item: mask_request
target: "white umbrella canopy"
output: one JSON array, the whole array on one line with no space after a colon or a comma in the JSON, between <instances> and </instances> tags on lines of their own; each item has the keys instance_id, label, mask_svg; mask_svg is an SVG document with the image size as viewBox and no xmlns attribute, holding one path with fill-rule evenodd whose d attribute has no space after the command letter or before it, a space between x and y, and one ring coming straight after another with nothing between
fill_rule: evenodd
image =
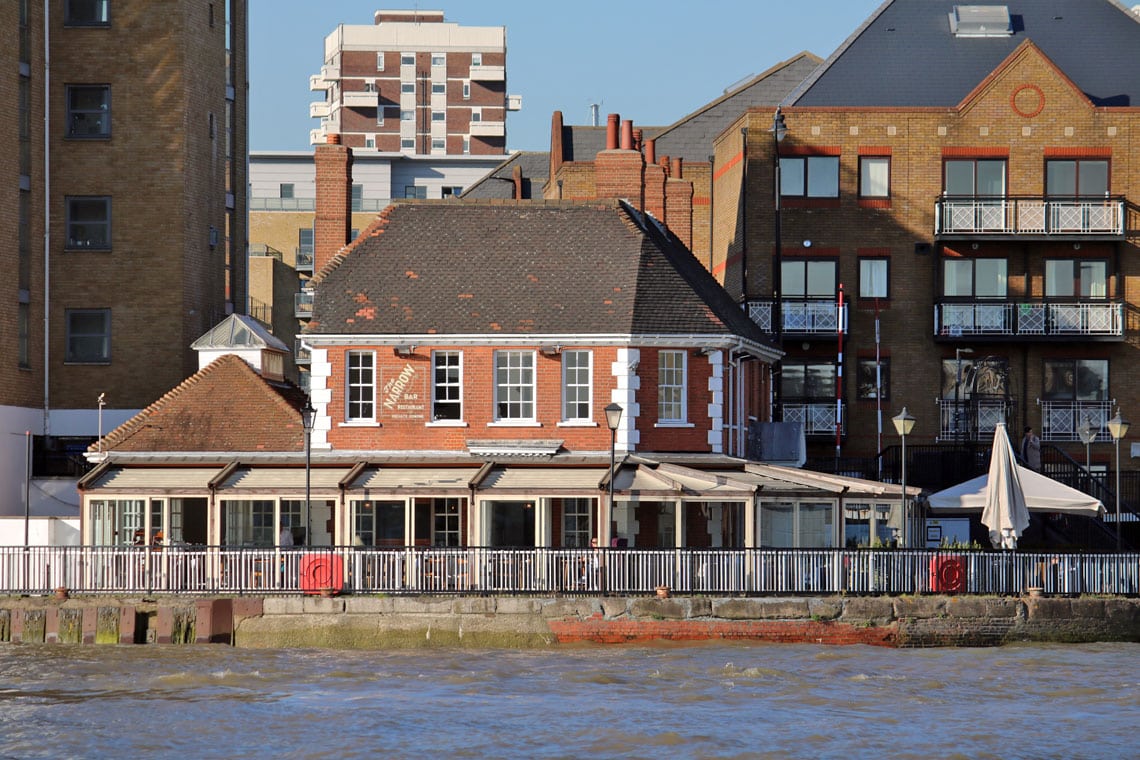
<instances>
[{"instance_id":1,"label":"white umbrella canopy","mask_svg":"<svg viewBox=\"0 0 1140 760\"><path fill-rule=\"evenodd\" d=\"M1030 519L1027 505L1013 448L1004 423L997 423L995 431L990 462L985 500L981 520L988 529L991 543L997 548L1015 549L1017 540L1028 526Z\"/></svg>"}]
</instances>

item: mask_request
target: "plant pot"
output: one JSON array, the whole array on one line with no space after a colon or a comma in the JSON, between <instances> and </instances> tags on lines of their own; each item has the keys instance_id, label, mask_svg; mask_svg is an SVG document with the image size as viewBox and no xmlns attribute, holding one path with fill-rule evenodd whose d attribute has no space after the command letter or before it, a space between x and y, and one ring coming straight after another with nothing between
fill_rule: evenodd
<instances>
[{"instance_id":1,"label":"plant pot","mask_svg":"<svg viewBox=\"0 0 1140 760\"><path fill-rule=\"evenodd\" d=\"M58 587L53 590L54 598L61 600L65 600L69 598L69 590L65 587Z\"/></svg>"},{"instance_id":2,"label":"plant pot","mask_svg":"<svg viewBox=\"0 0 1140 760\"><path fill-rule=\"evenodd\" d=\"M669 587L664 585L656 587L655 591L658 598L669 598L671 595L671 591Z\"/></svg>"},{"instance_id":3,"label":"plant pot","mask_svg":"<svg viewBox=\"0 0 1140 760\"><path fill-rule=\"evenodd\" d=\"M1043 587L1028 587L1026 590L1029 596L1034 598L1038 598L1043 597Z\"/></svg>"}]
</instances>

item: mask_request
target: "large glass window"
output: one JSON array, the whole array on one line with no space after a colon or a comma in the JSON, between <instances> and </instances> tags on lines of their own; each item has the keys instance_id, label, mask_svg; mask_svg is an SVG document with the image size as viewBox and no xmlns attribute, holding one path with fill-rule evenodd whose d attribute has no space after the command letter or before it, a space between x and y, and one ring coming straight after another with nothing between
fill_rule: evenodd
<instances>
[{"instance_id":1,"label":"large glass window","mask_svg":"<svg viewBox=\"0 0 1140 760\"><path fill-rule=\"evenodd\" d=\"M514 351L495 351L495 415L497 420L533 420L535 416L534 402L535 396L534 351Z\"/></svg>"},{"instance_id":2,"label":"large glass window","mask_svg":"<svg viewBox=\"0 0 1140 760\"><path fill-rule=\"evenodd\" d=\"M831 360L786 360L781 363L779 378L781 398L787 400L833 399L836 397L837 375L836 365Z\"/></svg>"},{"instance_id":3,"label":"large glass window","mask_svg":"<svg viewBox=\"0 0 1140 760\"><path fill-rule=\"evenodd\" d=\"M766 503L761 505L761 541L763 546L777 548L829 548L833 546L833 532L832 528L834 508L830 504L817 503L785 502L781 503ZM826 579L813 577L810 572L801 580L809 588Z\"/></svg>"},{"instance_id":4,"label":"large glass window","mask_svg":"<svg viewBox=\"0 0 1140 760\"><path fill-rule=\"evenodd\" d=\"M462 355L460 351L434 351L432 355L433 367L433 397L432 420L462 420L462 368L461 361Z\"/></svg>"},{"instance_id":5,"label":"large glass window","mask_svg":"<svg viewBox=\"0 0 1140 760\"><path fill-rule=\"evenodd\" d=\"M346 358L347 371L346 406L346 421L375 421L375 353L368 351L349 351Z\"/></svg>"},{"instance_id":6,"label":"large glass window","mask_svg":"<svg viewBox=\"0 0 1140 760\"><path fill-rule=\"evenodd\" d=\"M864 198L889 198L890 157L878 157L864 156L859 159L860 174L859 179L859 197Z\"/></svg>"},{"instance_id":7,"label":"large glass window","mask_svg":"<svg viewBox=\"0 0 1140 760\"><path fill-rule=\"evenodd\" d=\"M1105 160L1049 160L1046 164L1046 193L1050 196L1106 196L1109 191L1109 162Z\"/></svg>"},{"instance_id":8,"label":"large glass window","mask_svg":"<svg viewBox=\"0 0 1140 760\"><path fill-rule=\"evenodd\" d=\"M836 198L839 194L839 158L835 156L808 156L804 157L780 157L780 194L787 197Z\"/></svg>"},{"instance_id":9,"label":"large glass window","mask_svg":"<svg viewBox=\"0 0 1140 760\"><path fill-rule=\"evenodd\" d=\"M679 423L686 422L686 351L659 351L658 398L658 418L660 422Z\"/></svg>"},{"instance_id":10,"label":"large glass window","mask_svg":"<svg viewBox=\"0 0 1140 760\"><path fill-rule=\"evenodd\" d=\"M591 371L591 352L583 350L562 351L563 405L563 420L591 420L591 390L592 386Z\"/></svg>"},{"instance_id":11,"label":"large glass window","mask_svg":"<svg viewBox=\"0 0 1140 760\"><path fill-rule=\"evenodd\" d=\"M1046 260L1045 265L1045 294L1047 298L1068 298L1105 299L1107 295L1107 262L1094 260Z\"/></svg>"},{"instance_id":12,"label":"large glass window","mask_svg":"<svg viewBox=\"0 0 1140 760\"><path fill-rule=\"evenodd\" d=\"M1002 159L955 159L945 161L944 194L950 196L994 196L1001 197L1005 195L1006 160Z\"/></svg>"},{"instance_id":13,"label":"large glass window","mask_svg":"<svg viewBox=\"0 0 1140 760\"><path fill-rule=\"evenodd\" d=\"M68 309L66 313L67 341L66 361L74 363L105 363L110 361L111 335L111 309Z\"/></svg>"},{"instance_id":14,"label":"large glass window","mask_svg":"<svg viewBox=\"0 0 1140 760\"><path fill-rule=\"evenodd\" d=\"M784 259L781 263L781 293L783 298L819 298L834 299L837 291L836 262L831 260Z\"/></svg>"},{"instance_id":15,"label":"large glass window","mask_svg":"<svg viewBox=\"0 0 1140 760\"><path fill-rule=\"evenodd\" d=\"M1046 359L1044 363L1044 399L1054 401L1104 401L1108 399L1109 387L1109 361L1102 359Z\"/></svg>"},{"instance_id":16,"label":"large glass window","mask_svg":"<svg viewBox=\"0 0 1140 760\"><path fill-rule=\"evenodd\" d=\"M879 399L890 400L890 357L882 357L877 361L872 358L858 358L856 368L857 393L859 399L870 400Z\"/></svg>"},{"instance_id":17,"label":"large glass window","mask_svg":"<svg viewBox=\"0 0 1140 760\"><path fill-rule=\"evenodd\" d=\"M587 498L569 498L560 500L562 508L562 545L567 548L583 548L589 545L591 534L591 514L592 500Z\"/></svg>"},{"instance_id":18,"label":"large glass window","mask_svg":"<svg viewBox=\"0 0 1140 760\"><path fill-rule=\"evenodd\" d=\"M108 137L111 132L111 88L106 85L68 85L67 90L67 136L75 138L95 138Z\"/></svg>"},{"instance_id":19,"label":"large glass window","mask_svg":"<svg viewBox=\"0 0 1140 760\"><path fill-rule=\"evenodd\" d=\"M1007 261L1003 259L978 259L948 258L943 260L943 295L947 297L980 298L1005 298L1007 293Z\"/></svg>"},{"instance_id":20,"label":"large glass window","mask_svg":"<svg viewBox=\"0 0 1140 760\"><path fill-rule=\"evenodd\" d=\"M65 24L83 26L104 26L109 25L109 12L110 0L66 0L65 11Z\"/></svg>"},{"instance_id":21,"label":"large glass window","mask_svg":"<svg viewBox=\"0 0 1140 760\"><path fill-rule=\"evenodd\" d=\"M859 259L859 297L863 299L888 298L888 283L889 259L881 258Z\"/></svg>"},{"instance_id":22,"label":"large glass window","mask_svg":"<svg viewBox=\"0 0 1140 760\"><path fill-rule=\"evenodd\" d=\"M66 248L73 249L108 250L111 246L111 199L107 197L93 197L74 196L66 198L66 223L67 235Z\"/></svg>"},{"instance_id":23,"label":"large glass window","mask_svg":"<svg viewBox=\"0 0 1140 760\"><path fill-rule=\"evenodd\" d=\"M353 544L369 547L385 547L396 548L404 546L404 521L405 505L403 501L386 501L356 500L352 503L355 530L353 540Z\"/></svg>"},{"instance_id":24,"label":"large glass window","mask_svg":"<svg viewBox=\"0 0 1140 760\"><path fill-rule=\"evenodd\" d=\"M461 546L460 498L437 498L432 500L433 529L432 536L432 545L442 547L456 547Z\"/></svg>"}]
</instances>

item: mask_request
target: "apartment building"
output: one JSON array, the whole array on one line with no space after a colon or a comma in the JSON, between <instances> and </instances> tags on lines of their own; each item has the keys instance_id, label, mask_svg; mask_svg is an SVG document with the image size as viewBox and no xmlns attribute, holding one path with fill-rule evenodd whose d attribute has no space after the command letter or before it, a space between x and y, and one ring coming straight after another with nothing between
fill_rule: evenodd
<instances>
[{"instance_id":1,"label":"apartment building","mask_svg":"<svg viewBox=\"0 0 1140 760\"><path fill-rule=\"evenodd\" d=\"M1140 417L1135 314L1140 292L1140 240L1136 208L1140 185L1140 17L1112 0L1018 0L974 6L945 1L894 0L884 4L784 102L782 110L751 110L716 142L712 267L726 287L747 303L752 318L785 349L776 386L776 417L804 422L813 456L868 457L899 441L889 419L906 407L916 420L910 443L987 442L999 421L1016 431L1031 425L1045 442L1081 463L1114 470L1110 417ZM938 465L932 458L911 477L937 486ZM1089 448L1080 435L1088 424Z\"/></svg>"},{"instance_id":2,"label":"apartment building","mask_svg":"<svg viewBox=\"0 0 1140 760\"><path fill-rule=\"evenodd\" d=\"M69 0L47 3L15 0L0 5L2 89L9 118L3 121L5 151L0 156L7 182L0 185L0 226L9 242L0 252L13 278L0 330L0 454L0 514L22 514L29 493L33 512L67 513L68 500L37 479L42 474L69 474L68 461L101 433L140 410L197 369L190 344L227 314L244 308L246 297L246 0L173 0L158 7L148 0Z\"/></svg>"},{"instance_id":3,"label":"apartment building","mask_svg":"<svg viewBox=\"0 0 1140 760\"><path fill-rule=\"evenodd\" d=\"M311 144L323 144L329 134L339 134L345 146L422 155L504 155L507 147L506 114L521 107L521 97L506 94L506 27L471 27L445 21L443 11L421 10L377 10L374 25L340 25L324 40L324 59L320 72L310 78L310 89L324 93L324 99L310 104L310 115L321 120L319 127L311 131Z\"/></svg>"}]
</instances>

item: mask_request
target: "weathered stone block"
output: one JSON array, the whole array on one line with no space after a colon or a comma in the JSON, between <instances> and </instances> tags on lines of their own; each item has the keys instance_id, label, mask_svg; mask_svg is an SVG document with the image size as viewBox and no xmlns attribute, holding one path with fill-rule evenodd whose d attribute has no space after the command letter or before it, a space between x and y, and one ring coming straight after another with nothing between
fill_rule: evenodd
<instances>
[{"instance_id":1,"label":"weathered stone block","mask_svg":"<svg viewBox=\"0 0 1140 760\"><path fill-rule=\"evenodd\" d=\"M947 596L906 596L893 599L893 615L899 618L918 618L923 619L936 618L946 615Z\"/></svg>"},{"instance_id":2,"label":"weathered stone block","mask_svg":"<svg viewBox=\"0 0 1140 760\"><path fill-rule=\"evenodd\" d=\"M629 607L630 611L634 616L640 618L667 619L674 620L683 619L687 616L685 606L680 601L673 599L646 598L633 600Z\"/></svg>"},{"instance_id":3,"label":"weathered stone block","mask_svg":"<svg viewBox=\"0 0 1140 760\"><path fill-rule=\"evenodd\" d=\"M882 624L895 619L895 607L891 599L875 597L855 597L844 600L840 619L846 622L859 621L865 621L877 624Z\"/></svg>"},{"instance_id":4,"label":"weathered stone block","mask_svg":"<svg viewBox=\"0 0 1140 760\"><path fill-rule=\"evenodd\" d=\"M1045 620L1064 620L1072 617L1072 609L1070 599L1038 598L1031 597L1024 600L1027 611L1027 617L1030 622L1037 622Z\"/></svg>"}]
</instances>

